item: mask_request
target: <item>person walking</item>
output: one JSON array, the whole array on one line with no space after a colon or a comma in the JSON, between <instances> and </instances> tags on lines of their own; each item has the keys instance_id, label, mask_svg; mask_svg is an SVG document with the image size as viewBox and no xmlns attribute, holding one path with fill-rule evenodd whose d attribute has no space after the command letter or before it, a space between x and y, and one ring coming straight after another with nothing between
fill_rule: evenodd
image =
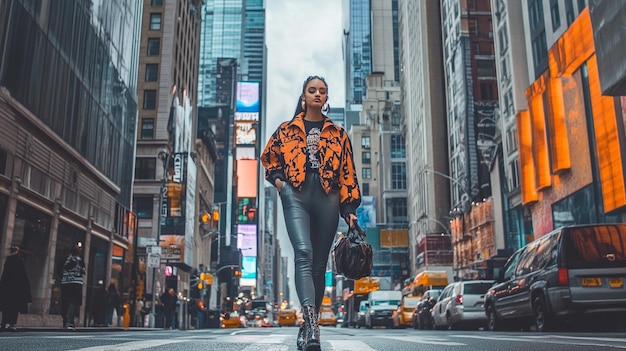
<instances>
[{"instance_id":1,"label":"person walking","mask_svg":"<svg viewBox=\"0 0 626 351\"><path fill-rule=\"evenodd\" d=\"M137 297L135 302L134 317L134 325L137 327L143 327L143 321L144 317L143 316L144 302L142 298L138 297Z\"/></svg>"},{"instance_id":2,"label":"person walking","mask_svg":"<svg viewBox=\"0 0 626 351\"><path fill-rule=\"evenodd\" d=\"M164 329L171 329L175 328L175 316L178 299L175 294L175 290L171 287L167 292L163 293L160 299L162 304L163 304L165 316L165 322Z\"/></svg>"},{"instance_id":3,"label":"person walking","mask_svg":"<svg viewBox=\"0 0 626 351\"><path fill-rule=\"evenodd\" d=\"M28 306L32 299L31 295L30 284L23 258L20 253L19 247L15 245L10 247L10 253L4 264L2 275L0 279L0 309L2 312L2 323L0 327L0 331L8 330L11 331L17 331L16 325L19 313L26 313Z\"/></svg>"},{"instance_id":4,"label":"person walking","mask_svg":"<svg viewBox=\"0 0 626 351\"><path fill-rule=\"evenodd\" d=\"M265 178L279 191L288 234L294 253L296 291L302 308L304 322L300 328L297 339L297 350L320 351L320 332L317 319L324 293L326 264L339 222L339 214L351 228L357 221L356 210L362 201L353 159L351 142L346 131L322 113L328 110L328 86L324 78L310 75L304 82L294 116L291 120L283 122L270 137L260 158L265 170Z\"/></svg>"},{"instance_id":5,"label":"person walking","mask_svg":"<svg viewBox=\"0 0 626 351\"><path fill-rule=\"evenodd\" d=\"M97 286L94 290L94 295L91 308L92 310L93 325L97 327L101 327L106 326L106 298L107 290L104 284L103 280L99 280Z\"/></svg>"},{"instance_id":6,"label":"person walking","mask_svg":"<svg viewBox=\"0 0 626 351\"><path fill-rule=\"evenodd\" d=\"M80 256L82 246L80 243L72 247L71 251L64 264L61 286L61 297L63 324L63 328L74 329L74 325L75 317L82 303L82 299L83 277L86 273L84 262Z\"/></svg>"},{"instance_id":7,"label":"person walking","mask_svg":"<svg viewBox=\"0 0 626 351\"><path fill-rule=\"evenodd\" d=\"M113 316L114 312L119 308L121 301L120 296L114 283L110 283L107 290L105 299L106 303L105 313L105 324L109 327L113 325Z\"/></svg>"}]
</instances>

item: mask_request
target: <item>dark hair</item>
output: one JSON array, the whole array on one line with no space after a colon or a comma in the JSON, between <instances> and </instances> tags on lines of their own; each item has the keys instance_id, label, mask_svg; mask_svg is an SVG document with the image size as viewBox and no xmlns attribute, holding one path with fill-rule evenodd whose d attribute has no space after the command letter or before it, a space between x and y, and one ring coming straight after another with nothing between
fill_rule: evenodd
<instances>
[{"instance_id":1,"label":"dark hair","mask_svg":"<svg viewBox=\"0 0 626 351\"><path fill-rule=\"evenodd\" d=\"M70 253L70 254L76 256L80 255L80 249L78 245L75 245L71 248Z\"/></svg>"},{"instance_id":2,"label":"dark hair","mask_svg":"<svg viewBox=\"0 0 626 351\"><path fill-rule=\"evenodd\" d=\"M300 113L305 111L306 110L302 108L301 104L302 98L302 94L304 94L307 86L309 82L315 79L317 79L321 80L325 85L328 93L328 85L326 81L323 77L317 75L313 75L306 78L303 84L301 94L298 98L297 105L295 111L294 116L296 116Z\"/></svg>"}]
</instances>

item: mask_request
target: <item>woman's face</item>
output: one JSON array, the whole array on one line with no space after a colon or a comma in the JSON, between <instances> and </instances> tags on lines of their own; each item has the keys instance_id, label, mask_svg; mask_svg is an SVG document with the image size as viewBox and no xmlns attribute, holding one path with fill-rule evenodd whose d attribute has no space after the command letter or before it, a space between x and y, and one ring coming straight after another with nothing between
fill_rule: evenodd
<instances>
[{"instance_id":1,"label":"woman's face","mask_svg":"<svg viewBox=\"0 0 626 351\"><path fill-rule=\"evenodd\" d=\"M323 80L317 79L313 79L307 83L305 90L303 94L303 98L306 104L307 108L321 109L327 100L327 89L326 85Z\"/></svg>"}]
</instances>

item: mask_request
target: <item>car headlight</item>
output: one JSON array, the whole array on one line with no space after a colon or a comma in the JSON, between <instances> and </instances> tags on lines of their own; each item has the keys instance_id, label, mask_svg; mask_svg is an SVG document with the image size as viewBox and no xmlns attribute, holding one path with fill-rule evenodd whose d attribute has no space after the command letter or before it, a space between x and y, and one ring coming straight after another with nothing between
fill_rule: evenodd
<instances>
[{"instance_id":1,"label":"car headlight","mask_svg":"<svg viewBox=\"0 0 626 351\"><path fill-rule=\"evenodd\" d=\"M376 312L374 310L370 310L369 312L371 315L375 315Z\"/></svg>"}]
</instances>

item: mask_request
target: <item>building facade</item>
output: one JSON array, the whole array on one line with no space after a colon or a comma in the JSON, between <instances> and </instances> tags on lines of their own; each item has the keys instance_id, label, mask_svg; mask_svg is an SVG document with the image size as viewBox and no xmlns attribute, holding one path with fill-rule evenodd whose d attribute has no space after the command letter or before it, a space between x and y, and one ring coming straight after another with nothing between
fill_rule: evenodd
<instances>
[{"instance_id":1,"label":"building facade","mask_svg":"<svg viewBox=\"0 0 626 351\"><path fill-rule=\"evenodd\" d=\"M412 275L426 269L445 269L452 273L452 253L449 224L450 198L450 183L448 177L448 157L447 124L444 93L440 2L436 0L420 1L399 1L401 60L401 100L403 120L403 130L407 147L407 179L410 263Z\"/></svg>"},{"instance_id":2,"label":"building facade","mask_svg":"<svg viewBox=\"0 0 626 351\"><path fill-rule=\"evenodd\" d=\"M63 264L72 247L81 242L87 273L84 278L80 325L94 325L91 309L94 291L109 283L116 284L126 302L134 297L133 272L133 243L136 236L136 219L130 210L137 122L137 80L142 4L134 2L110 1L97 4L85 1L64 2L62 6L48 6L46 2L2 0L0 4L0 71L0 172L0 260L4 261L10 245L18 245L22 250L31 284L32 302L28 313L20 316L20 324L36 326L61 326L60 285Z\"/></svg>"},{"instance_id":3,"label":"building facade","mask_svg":"<svg viewBox=\"0 0 626 351\"><path fill-rule=\"evenodd\" d=\"M196 148L197 128L198 60L200 44L201 0L143 0L142 5L141 45L139 60L137 95L139 104L135 175L133 190L133 208L138 214L138 232L137 251L138 257L147 259L146 246L161 246L161 264L157 268L138 272L139 284L144 284L146 293L159 295L169 288L173 288L184 296L188 296L191 271L208 262L198 262L198 248L206 247L198 228L198 211L212 202L212 188L208 183L211 158L207 146Z\"/></svg>"}]
</instances>

